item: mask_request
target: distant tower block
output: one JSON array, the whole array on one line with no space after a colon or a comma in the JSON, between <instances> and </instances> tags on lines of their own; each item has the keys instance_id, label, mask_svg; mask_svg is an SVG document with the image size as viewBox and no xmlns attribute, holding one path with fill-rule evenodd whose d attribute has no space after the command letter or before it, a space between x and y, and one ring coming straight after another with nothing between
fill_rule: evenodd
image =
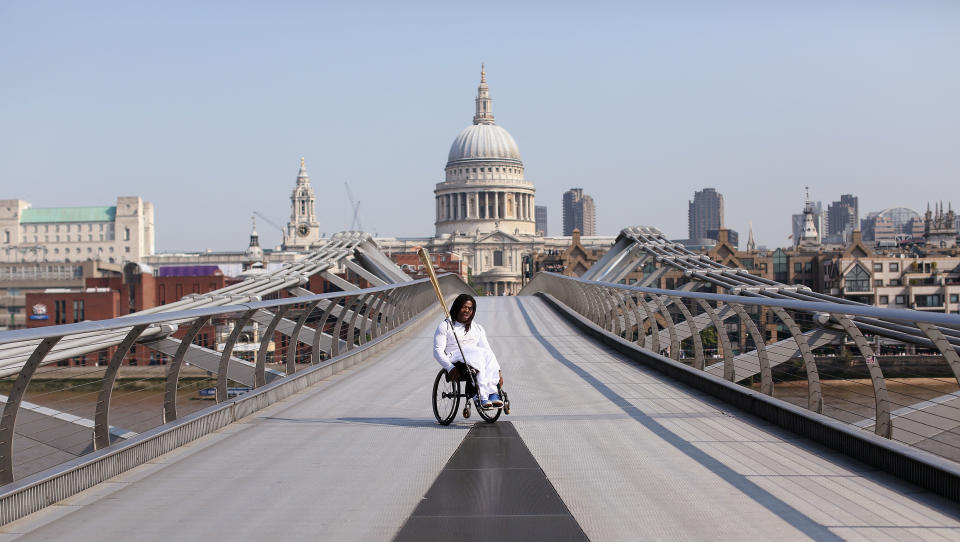
<instances>
[{"instance_id":1,"label":"distant tower block","mask_svg":"<svg viewBox=\"0 0 960 542\"><path fill-rule=\"evenodd\" d=\"M583 193L583 188L572 188L563 194L563 236L573 235L573 230L579 230L582 236L596 236L596 213L594 201L592 197Z\"/></svg>"},{"instance_id":2,"label":"distant tower block","mask_svg":"<svg viewBox=\"0 0 960 542\"><path fill-rule=\"evenodd\" d=\"M548 211L547 206L539 206L535 206L536 234L540 236L545 236L549 235L548 230Z\"/></svg>"},{"instance_id":3,"label":"distant tower block","mask_svg":"<svg viewBox=\"0 0 960 542\"><path fill-rule=\"evenodd\" d=\"M713 188L706 188L700 191L695 192L693 200L688 203L688 234L690 239L717 238L710 236L709 231L718 231L724 227L724 203L723 196Z\"/></svg>"}]
</instances>

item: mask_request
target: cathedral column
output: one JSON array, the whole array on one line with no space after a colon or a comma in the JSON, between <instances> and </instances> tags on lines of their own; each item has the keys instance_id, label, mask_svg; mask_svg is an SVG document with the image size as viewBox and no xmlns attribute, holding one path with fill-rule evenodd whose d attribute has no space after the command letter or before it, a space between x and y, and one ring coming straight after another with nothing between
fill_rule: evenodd
<instances>
[{"instance_id":1,"label":"cathedral column","mask_svg":"<svg viewBox=\"0 0 960 542\"><path fill-rule=\"evenodd\" d=\"M499 192L495 191L493 192L494 196L494 216L493 214L494 219L498 220L500 219L499 210Z\"/></svg>"}]
</instances>

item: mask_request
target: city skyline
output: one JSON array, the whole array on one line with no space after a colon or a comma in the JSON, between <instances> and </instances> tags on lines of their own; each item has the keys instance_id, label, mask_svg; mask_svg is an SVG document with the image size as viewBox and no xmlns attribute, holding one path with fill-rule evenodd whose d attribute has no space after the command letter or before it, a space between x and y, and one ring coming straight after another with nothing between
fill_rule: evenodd
<instances>
[{"instance_id":1,"label":"city skyline","mask_svg":"<svg viewBox=\"0 0 960 542\"><path fill-rule=\"evenodd\" d=\"M811 199L830 202L847 193L858 196L860 215L902 205L922 213L928 201L956 201L960 110L954 98L960 90L960 76L947 68L960 61L960 7L950 2L816 3L800 6L747 2L722 7L713 5L556 7L518 6L477 44L461 39L476 23L466 7L418 5L375 9L282 5L264 9L250 6L173 4L155 7L102 3L81 6L42 4L0 6L0 50L7 51L7 83L0 91L0 145L0 199L24 199L36 208L105 205L120 195L143 197L155 206L158 251L235 250L245 247L254 210L284 225L301 155L306 158L316 195L318 228L328 235L349 227L353 213L343 183L351 183L366 230L391 237L428 235L432 232L433 186L441 180L449 143L468 122L481 62L485 62L498 122L515 137L539 206L549 207L549 231L560 232L562 192L577 185L602 203L596 233L614 236L622 227L653 225L672 238L686 237L685 207L691 193L710 186L725 195L726 227L745 232L752 221L758 245L789 246L790 216L802 210L805 185L811 187ZM270 248L280 243L280 231L258 220L262 246ZM492 4L493 14L508 4Z\"/></svg>"}]
</instances>

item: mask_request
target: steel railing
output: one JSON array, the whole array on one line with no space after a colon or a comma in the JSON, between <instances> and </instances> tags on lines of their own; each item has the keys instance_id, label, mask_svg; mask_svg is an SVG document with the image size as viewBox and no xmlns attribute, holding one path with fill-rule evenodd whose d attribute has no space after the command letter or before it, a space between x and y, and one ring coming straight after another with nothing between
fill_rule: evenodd
<instances>
[{"instance_id":1,"label":"steel railing","mask_svg":"<svg viewBox=\"0 0 960 542\"><path fill-rule=\"evenodd\" d=\"M669 290L580 279L551 273L538 273L520 294L547 293L604 330L652 351L701 370L864 429L956 461L960 460L957 429L960 425L960 359L954 339L960 329L960 316L947 314L820 301Z\"/></svg>"},{"instance_id":2,"label":"steel railing","mask_svg":"<svg viewBox=\"0 0 960 542\"><path fill-rule=\"evenodd\" d=\"M160 424L174 422L183 416L185 384L181 377L188 366L208 377L217 404L227 400L239 391L256 389L294 375L298 370L323 363L377 340L435 303L435 296L428 280L422 280L354 290L133 315L102 321L78 323L0 333L0 356L10 359L11 345L17 349L15 355L24 357L16 373L7 379L9 390L0 420L0 483L7 484L18 478L62 460L63 450L80 445L87 451L100 450L145 430L141 421L125 425L122 421L147 416ZM145 348L156 353L163 373L161 389L143 392L142 408L118 421L111 408L121 370L132 371L123 362L132 358L134 348ZM101 366L65 367L47 363L49 355L58 344L84 342L73 351L105 353L88 357L102 361ZM198 331L214 326L224 331L221 344L198 345ZM470 291L456 275L445 275L439 280L450 291ZM56 409L56 397L70 395L70 408ZM50 380L60 377L62 383L52 393L45 390ZM158 411L145 415L141 410L151 408ZM30 417L18 424L18 416ZM27 458L20 461L14 452Z\"/></svg>"}]
</instances>

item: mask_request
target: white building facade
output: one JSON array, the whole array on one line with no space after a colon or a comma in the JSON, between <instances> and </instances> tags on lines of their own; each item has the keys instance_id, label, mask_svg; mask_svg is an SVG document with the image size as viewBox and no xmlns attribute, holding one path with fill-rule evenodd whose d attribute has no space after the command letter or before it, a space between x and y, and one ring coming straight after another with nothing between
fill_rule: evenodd
<instances>
[{"instance_id":1,"label":"white building facade","mask_svg":"<svg viewBox=\"0 0 960 542\"><path fill-rule=\"evenodd\" d=\"M304 158L301 158L299 170L295 186L291 194L291 216L284 233L283 249L298 250L305 250L321 241L321 233L319 229L319 223L316 216L316 199L306 170Z\"/></svg>"},{"instance_id":2,"label":"white building facade","mask_svg":"<svg viewBox=\"0 0 960 542\"><path fill-rule=\"evenodd\" d=\"M377 240L385 252L410 252L423 245L433 252L451 252L460 256L468 265L470 282L484 295L515 295L526 282L533 255L548 250L563 250L569 246L572 238L537 235L536 224L535 187L524 177L524 167L517 144L507 130L495 124L485 70L482 69L475 105L473 124L462 131L451 145L445 170L445 181L435 184L436 232L434 238L381 238ZM592 237L582 241L592 247L609 247L615 241L614 237Z\"/></svg>"},{"instance_id":3,"label":"white building facade","mask_svg":"<svg viewBox=\"0 0 960 542\"><path fill-rule=\"evenodd\" d=\"M155 252L154 207L138 196L118 197L115 206L87 207L36 208L25 200L0 200L0 262L72 262L95 261L114 263L137 261Z\"/></svg>"},{"instance_id":4,"label":"white building facade","mask_svg":"<svg viewBox=\"0 0 960 542\"><path fill-rule=\"evenodd\" d=\"M462 131L451 145L445 170L445 180L436 185L436 235L453 234L487 234L497 230L518 235L535 235L535 221L534 186L524 178L524 168L516 142L506 130L495 124L491 98L483 69L475 104L476 109L473 124Z\"/></svg>"}]
</instances>

